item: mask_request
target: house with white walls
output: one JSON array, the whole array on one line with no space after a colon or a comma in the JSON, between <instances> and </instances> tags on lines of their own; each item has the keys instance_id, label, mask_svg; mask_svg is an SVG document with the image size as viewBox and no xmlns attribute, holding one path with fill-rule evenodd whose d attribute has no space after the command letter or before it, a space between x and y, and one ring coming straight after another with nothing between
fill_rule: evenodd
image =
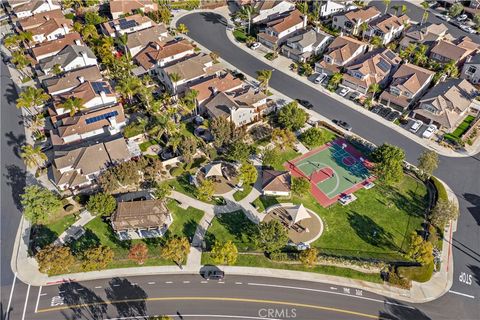
<instances>
[{"instance_id":1,"label":"house with white walls","mask_svg":"<svg viewBox=\"0 0 480 320\"><path fill-rule=\"evenodd\" d=\"M98 65L96 57L92 51L88 46L81 46L74 44L76 45L69 45L64 48L57 54L53 56L48 57L44 59L39 63L39 67L42 72L46 75L53 74L52 70L57 64L61 71L69 71L75 69L94 65Z\"/></svg>"},{"instance_id":2,"label":"house with white walls","mask_svg":"<svg viewBox=\"0 0 480 320\"><path fill-rule=\"evenodd\" d=\"M266 28L262 32L258 33L257 37L258 41L267 47L271 49L279 48L282 44L286 42L287 38L294 35L298 33L306 27L307 22L306 19L308 18L303 16L300 11L294 10L287 15L277 19L271 21L267 23Z\"/></svg>"},{"instance_id":3,"label":"house with white walls","mask_svg":"<svg viewBox=\"0 0 480 320\"><path fill-rule=\"evenodd\" d=\"M23 18L32 16L43 12L61 9L61 7L56 1L48 0L31 0L33 1L26 2L20 5L16 6L12 10L17 18Z\"/></svg>"},{"instance_id":4,"label":"house with white walls","mask_svg":"<svg viewBox=\"0 0 480 320\"><path fill-rule=\"evenodd\" d=\"M281 0L280 1L276 0L264 0L256 2L255 6L255 10L257 13L252 19L252 23L256 24L261 23L265 23L278 18L282 15L295 9L295 4L289 1Z\"/></svg>"},{"instance_id":5,"label":"house with white walls","mask_svg":"<svg viewBox=\"0 0 480 320\"><path fill-rule=\"evenodd\" d=\"M376 7L372 6L371 7L358 9L334 16L332 20L332 27L341 31L347 34L357 35L361 33L360 26L364 23L368 23L382 14Z\"/></svg>"}]
</instances>

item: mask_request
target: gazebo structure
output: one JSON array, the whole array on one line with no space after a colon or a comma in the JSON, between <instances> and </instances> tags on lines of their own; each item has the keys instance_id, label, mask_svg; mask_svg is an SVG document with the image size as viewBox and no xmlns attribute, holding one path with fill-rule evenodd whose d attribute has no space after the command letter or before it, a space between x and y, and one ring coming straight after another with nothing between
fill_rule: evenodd
<instances>
[{"instance_id":1,"label":"gazebo structure","mask_svg":"<svg viewBox=\"0 0 480 320\"><path fill-rule=\"evenodd\" d=\"M286 212L290 215L291 219L291 225L295 225L296 224L302 220L310 218L311 216L303 205L304 204L300 204L300 205L289 208L286 209Z\"/></svg>"},{"instance_id":2,"label":"gazebo structure","mask_svg":"<svg viewBox=\"0 0 480 320\"><path fill-rule=\"evenodd\" d=\"M238 171L234 163L230 163L225 161L220 161L207 164L199 169L195 175L195 179L199 185L203 180L208 179L213 182L215 191L214 195L217 196L224 194L233 190L238 182Z\"/></svg>"},{"instance_id":3,"label":"gazebo structure","mask_svg":"<svg viewBox=\"0 0 480 320\"><path fill-rule=\"evenodd\" d=\"M205 168L205 178L219 176L223 176L222 167L222 163L216 163L212 164L208 164Z\"/></svg>"}]
</instances>

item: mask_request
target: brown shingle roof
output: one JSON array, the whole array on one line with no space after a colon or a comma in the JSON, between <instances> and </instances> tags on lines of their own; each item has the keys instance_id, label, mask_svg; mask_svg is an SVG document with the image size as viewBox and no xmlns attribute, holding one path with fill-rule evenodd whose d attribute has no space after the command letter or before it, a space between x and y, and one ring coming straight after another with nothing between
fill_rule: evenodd
<instances>
[{"instance_id":1,"label":"brown shingle roof","mask_svg":"<svg viewBox=\"0 0 480 320\"><path fill-rule=\"evenodd\" d=\"M420 67L412 64L402 64L393 76L392 86L401 87L402 91L406 90L412 93L416 93L429 78L435 74L435 72Z\"/></svg>"},{"instance_id":2,"label":"brown shingle roof","mask_svg":"<svg viewBox=\"0 0 480 320\"><path fill-rule=\"evenodd\" d=\"M163 200L144 200L142 201L119 202L116 210L111 219L112 223L113 229L117 231L121 230L143 228L153 228L160 227L167 223L170 219L170 213Z\"/></svg>"},{"instance_id":3,"label":"brown shingle roof","mask_svg":"<svg viewBox=\"0 0 480 320\"><path fill-rule=\"evenodd\" d=\"M121 27L120 20L125 20L129 22L134 21L137 25L141 25L146 23L151 22L153 27L156 24L147 16L139 14L135 14L135 15L128 16L120 19L117 19L105 22L101 24L102 28L109 34L115 33L116 29L117 26Z\"/></svg>"},{"instance_id":4,"label":"brown shingle roof","mask_svg":"<svg viewBox=\"0 0 480 320\"><path fill-rule=\"evenodd\" d=\"M474 42L468 37L464 37L458 41L454 42L443 40L439 41L437 45L432 48L431 52L446 58L456 61L460 61L475 51L478 50L479 46L478 44Z\"/></svg>"},{"instance_id":5,"label":"brown shingle roof","mask_svg":"<svg viewBox=\"0 0 480 320\"><path fill-rule=\"evenodd\" d=\"M240 79L236 78L228 72L225 76L212 78L193 86L189 89L198 91L197 101L201 102L211 97L214 93L214 89L219 92L227 92L233 89L241 87L243 83Z\"/></svg>"},{"instance_id":6,"label":"brown shingle roof","mask_svg":"<svg viewBox=\"0 0 480 320\"><path fill-rule=\"evenodd\" d=\"M66 99L75 97L81 99L84 104L96 97L100 96L100 92L96 90L93 86L96 83L98 83L105 88L104 92L107 97L111 97L116 96L114 92L107 81L86 81L70 91L54 97L54 102L53 100L55 106L64 102Z\"/></svg>"},{"instance_id":7,"label":"brown shingle roof","mask_svg":"<svg viewBox=\"0 0 480 320\"><path fill-rule=\"evenodd\" d=\"M23 31L25 31L36 27L41 25L50 19L55 19L64 18L64 16L61 10L57 9L58 10L55 10L44 12L25 18L18 20L18 24Z\"/></svg>"},{"instance_id":8,"label":"brown shingle roof","mask_svg":"<svg viewBox=\"0 0 480 320\"><path fill-rule=\"evenodd\" d=\"M326 54L330 56L337 62L341 63L351 58L353 54L357 51L359 47L367 45L365 43L350 37L344 36L339 36L329 45Z\"/></svg>"},{"instance_id":9,"label":"brown shingle roof","mask_svg":"<svg viewBox=\"0 0 480 320\"><path fill-rule=\"evenodd\" d=\"M291 177L290 172L286 171L266 170L262 170L262 188L264 191L287 192L291 192Z\"/></svg>"},{"instance_id":10,"label":"brown shingle roof","mask_svg":"<svg viewBox=\"0 0 480 320\"><path fill-rule=\"evenodd\" d=\"M365 9L360 9L352 11L347 12L345 15L346 18L354 22L366 21L373 18L378 15L380 14L380 12L376 7L372 6Z\"/></svg>"},{"instance_id":11,"label":"brown shingle roof","mask_svg":"<svg viewBox=\"0 0 480 320\"><path fill-rule=\"evenodd\" d=\"M43 80L43 84L47 89L50 94L70 88L78 87L81 83L80 78L82 77L84 81L99 81L103 78L97 66L90 66L84 68L76 69L65 73L60 77L55 77Z\"/></svg>"},{"instance_id":12,"label":"brown shingle roof","mask_svg":"<svg viewBox=\"0 0 480 320\"><path fill-rule=\"evenodd\" d=\"M64 35L62 38L42 43L38 45L31 49L34 56L36 58L46 54L53 54L59 52L67 46L75 44L77 42L82 44L80 33L75 32Z\"/></svg>"},{"instance_id":13,"label":"brown shingle roof","mask_svg":"<svg viewBox=\"0 0 480 320\"><path fill-rule=\"evenodd\" d=\"M117 13L124 13L124 14L132 12L133 10L140 9L145 7L145 5L152 5L156 6L152 0L116 0L114 1L110 1L110 10L112 14ZM149 10L144 10L147 11Z\"/></svg>"},{"instance_id":14,"label":"brown shingle roof","mask_svg":"<svg viewBox=\"0 0 480 320\"><path fill-rule=\"evenodd\" d=\"M295 10L291 12L286 17L272 21L272 22L268 23L268 26L278 33L280 33L290 28L299 24L303 23L303 18L301 13L299 10Z\"/></svg>"},{"instance_id":15,"label":"brown shingle roof","mask_svg":"<svg viewBox=\"0 0 480 320\"><path fill-rule=\"evenodd\" d=\"M405 15L400 16L400 17L393 15L385 15L387 16L382 16L369 22L370 27L376 28L380 30L384 33L388 33L391 29L398 29L403 26L404 23L409 21L409 17Z\"/></svg>"},{"instance_id":16,"label":"brown shingle roof","mask_svg":"<svg viewBox=\"0 0 480 320\"><path fill-rule=\"evenodd\" d=\"M145 48L136 55L134 59L136 63L142 66L145 70L149 70L151 68L159 61L173 56L181 53L193 50L194 46L187 40L181 40L181 41L165 43L158 42L152 42L148 44Z\"/></svg>"},{"instance_id":17,"label":"brown shingle roof","mask_svg":"<svg viewBox=\"0 0 480 320\"><path fill-rule=\"evenodd\" d=\"M40 35L42 34L47 35L55 31L60 28L66 27L67 29L66 31L70 30L73 26L73 21L69 19L61 18L54 18L56 19L51 19L46 21L42 24L41 25L36 27L29 30L34 35Z\"/></svg>"},{"instance_id":18,"label":"brown shingle roof","mask_svg":"<svg viewBox=\"0 0 480 320\"><path fill-rule=\"evenodd\" d=\"M160 41L163 36L167 36L167 30L164 24L159 24L152 27L128 34L127 43L127 47L130 49L135 48L139 46L145 47L147 45L151 42Z\"/></svg>"},{"instance_id":19,"label":"brown shingle roof","mask_svg":"<svg viewBox=\"0 0 480 320\"><path fill-rule=\"evenodd\" d=\"M177 62L163 69L168 74L176 73L180 75L182 80L187 80L199 77L203 75L211 75L217 72L222 69L221 64L215 65L209 66L205 66L212 63L212 58L207 54L200 54L181 61Z\"/></svg>"}]
</instances>

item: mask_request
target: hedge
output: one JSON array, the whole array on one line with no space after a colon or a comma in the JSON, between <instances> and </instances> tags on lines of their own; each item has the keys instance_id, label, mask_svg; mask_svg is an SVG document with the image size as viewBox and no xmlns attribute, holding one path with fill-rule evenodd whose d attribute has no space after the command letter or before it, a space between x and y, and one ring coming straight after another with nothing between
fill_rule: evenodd
<instances>
[{"instance_id":1,"label":"hedge","mask_svg":"<svg viewBox=\"0 0 480 320\"><path fill-rule=\"evenodd\" d=\"M419 282L425 282L429 280L432 276L434 269L434 265L435 264L431 263L427 265L408 267L398 267L397 270L397 274L401 277L414 281Z\"/></svg>"},{"instance_id":2,"label":"hedge","mask_svg":"<svg viewBox=\"0 0 480 320\"><path fill-rule=\"evenodd\" d=\"M438 196L438 200L441 200L448 201L448 195L446 190L442 182L439 181L436 177L432 176L431 179L434 185L437 190Z\"/></svg>"}]
</instances>

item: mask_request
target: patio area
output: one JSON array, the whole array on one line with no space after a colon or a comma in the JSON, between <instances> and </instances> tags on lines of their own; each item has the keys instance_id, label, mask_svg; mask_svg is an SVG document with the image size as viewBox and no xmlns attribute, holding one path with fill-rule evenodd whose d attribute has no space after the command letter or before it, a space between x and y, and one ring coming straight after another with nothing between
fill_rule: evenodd
<instances>
[{"instance_id":1,"label":"patio area","mask_svg":"<svg viewBox=\"0 0 480 320\"><path fill-rule=\"evenodd\" d=\"M282 203L280 204L274 205L266 209L267 214L263 221L267 222L275 219L281 222L287 229L290 240L296 244L303 243L308 244L318 239L323 232L323 223L317 214L306 208L302 204L296 205L289 203Z\"/></svg>"},{"instance_id":2,"label":"patio area","mask_svg":"<svg viewBox=\"0 0 480 320\"><path fill-rule=\"evenodd\" d=\"M214 182L215 195L221 195L229 192L233 190L239 181L238 177L238 173L236 167L231 163L226 162L222 161L222 162L209 163L203 167L198 171L196 177L199 184L205 179L209 179Z\"/></svg>"}]
</instances>

